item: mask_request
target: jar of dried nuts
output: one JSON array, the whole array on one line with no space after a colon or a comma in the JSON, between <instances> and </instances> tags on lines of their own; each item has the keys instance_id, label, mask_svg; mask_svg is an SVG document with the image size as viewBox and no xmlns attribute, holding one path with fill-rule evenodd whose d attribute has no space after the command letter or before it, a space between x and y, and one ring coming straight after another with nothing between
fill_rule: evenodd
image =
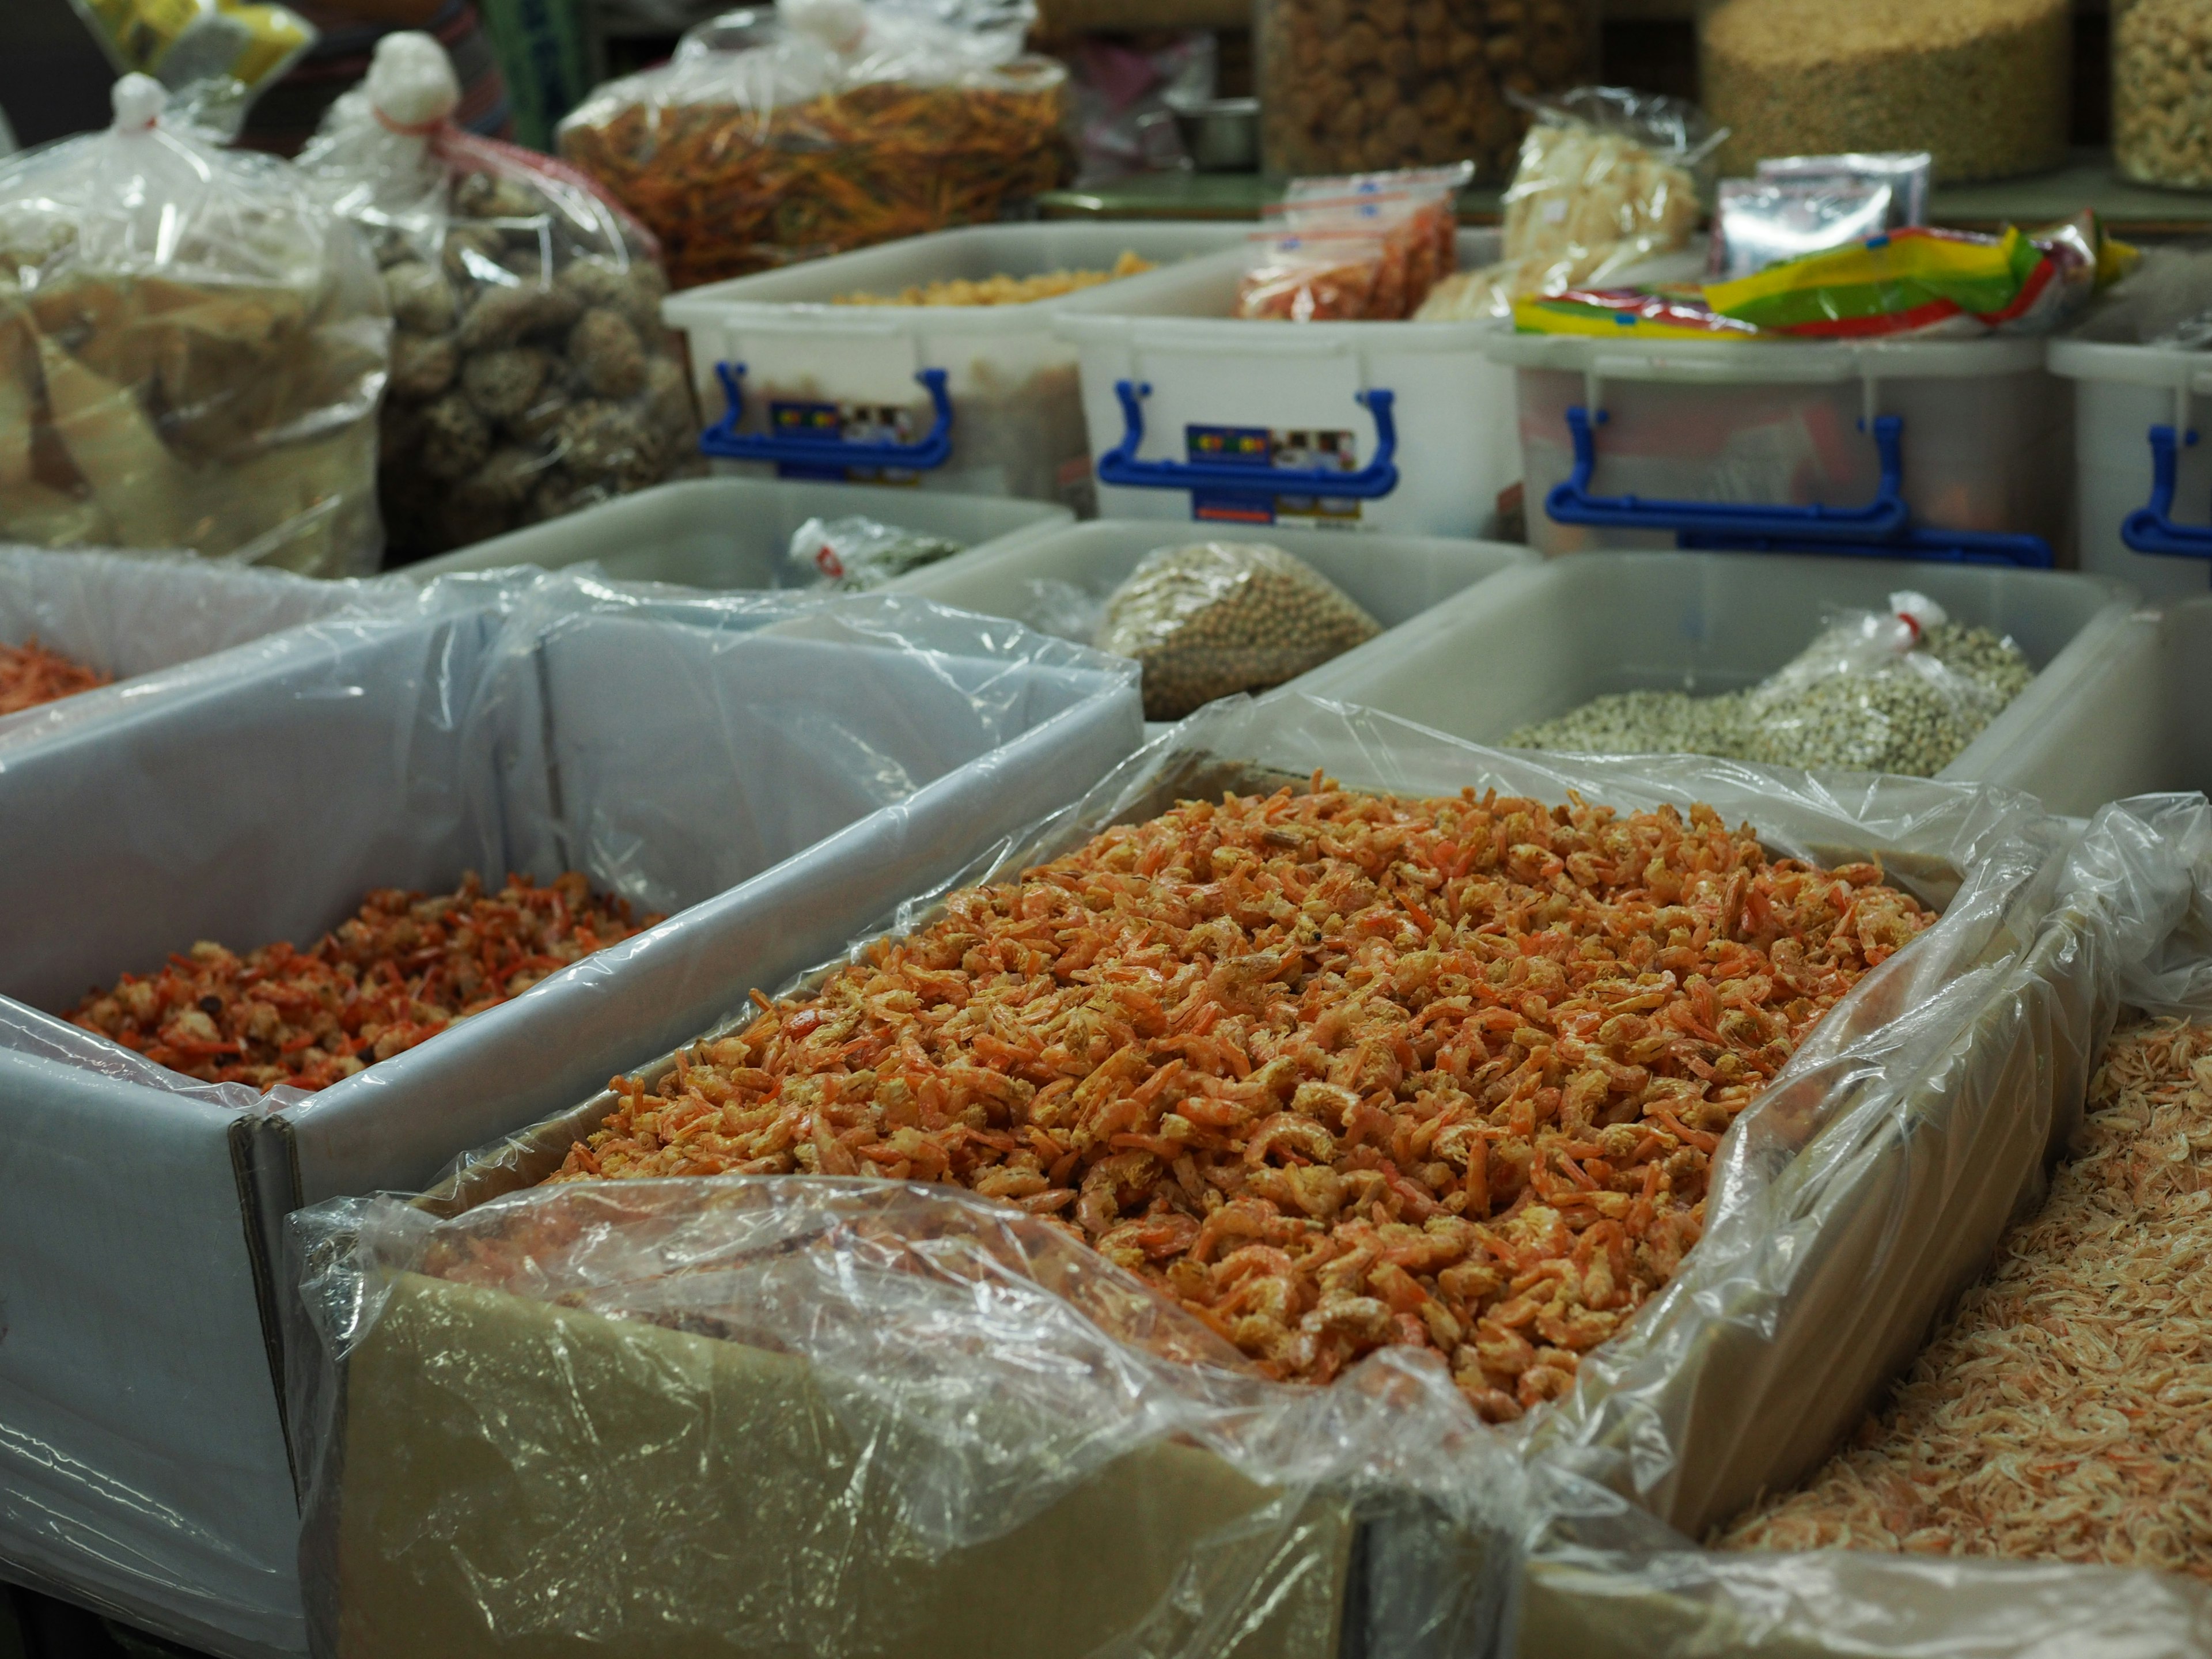
<instances>
[{"instance_id":1,"label":"jar of dried nuts","mask_svg":"<svg viewBox=\"0 0 2212 1659\"><path fill-rule=\"evenodd\" d=\"M2189 187L2212 187L2212 0L2112 0L2112 118L2115 164L2122 176L2138 182Z\"/></svg>"},{"instance_id":2,"label":"jar of dried nuts","mask_svg":"<svg viewBox=\"0 0 2212 1659\"><path fill-rule=\"evenodd\" d=\"M1527 119L1505 94L1555 90L1596 78L1598 0L1256 0L1255 13L1263 165L1271 173L1294 175L1382 169L1471 159L1486 179L1509 176Z\"/></svg>"}]
</instances>

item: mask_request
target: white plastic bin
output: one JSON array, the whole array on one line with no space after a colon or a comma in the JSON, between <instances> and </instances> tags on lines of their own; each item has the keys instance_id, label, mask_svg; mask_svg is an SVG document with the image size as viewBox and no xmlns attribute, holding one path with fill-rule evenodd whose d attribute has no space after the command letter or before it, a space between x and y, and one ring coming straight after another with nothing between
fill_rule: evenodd
<instances>
[{"instance_id":1,"label":"white plastic bin","mask_svg":"<svg viewBox=\"0 0 2212 1659\"><path fill-rule=\"evenodd\" d=\"M1116 285L1072 297L1059 311L1054 327L1079 350L1084 406L1102 516L1322 526L1419 536L1472 537L1495 532L1499 495L1517 477L1510 375L1485 357L1482 343L1503 326L1498 321L1295 323L1237 319L1231 313L1248 255L1242 247L1122 288ZM1460 233L1458 258L1462 269L1495 262L1500 242L1496 233ZM1373 494L1343 494L1340 473L1358 481Z\"/></svg>"},{"instance_id":2,"label":"white plastic bin","mask_svg":"<svg viewBox=\"0 0 2212 1659\"><path fill-rule=\"evenodd\" d=\"M2161 662L2160 742L2154 787L2161 790L2212 792L2212 594L2189 600L2166 604L2157 619Z\"/></svg>"},{"instance_id":3,"label":"white plastic bin","mask_svg":"<svg viewBox=\"0 0 2212 1659\"><path fill-rule=\"evenodd\" d=\"M2045 343L2025 339L1848 343L1633 343L1596 337L1498 333L1489 342L1493 360L1514 370L1529 542L1548 556L1603 547L1899 546L1900 555L2064 565L2070 562L2068 387L2045 370Z\"/></svg>"},{"instance_id":4,"label":"white plastic bin","mask_svg":"<svg viewBox=\"0 0 2212 1659\"><path fill-rule=\"evenodd\" d=\"M2084 574L1866 559L1678 551L1595 553L1504 573L1304 677L1300 688L1312 695L1368 705L1468 739L1494 744L1525 724L1557 717L1601 695L1644 689L1716 693L1753 684L1801 651L1835 608L1882 606L1889 592L1908 586L1929 593L1959 622L2011 635L2040 671L2027 688L1940 776L1994 782L2035 793L2052 811L2083 814L2110 800L2161 786L2158 660L2154 633L2136 621L2134 594L2122 585Z\"/></svg>"},{"instance_id":5,"label":"white plastic bin","mask_svg":"<svg viewBox=\"0 0 2212 1659\"><path fill-rule=\"evenodd\" d=\"M865 515L904 529L958 542L973 550L1073 522L1068 509L1042 502L823 482L792 482L747 477L720 477L666 483L405 568L403 574L423 580L458 571L477 571L526 564L553 569L594 559L617 580L675 583L707 590L775 588L777 566L795 532L810 519Z\"/></svg>"},{"instance_id":6,"label":"white plastic bin","mask_svg":"<svg viewBox=\"0 0 2212 1659\"><path fill-rule=\"evenodd\" d=\"M1057 501L1086 512L1092 500L1073 353L1054 337L1049 319L1067 296L1011 307L837 306L836 296L857 292L885 295L943 279L1032 276L1061 270L1107 270L1125 250L1164 264L1243 242L1246 225L1138 222L985 226L945 231L680 292L663 302L666 322L686 333L702 411L726 420L726 369L744 404L734 427L710 428L703 444L768 476L918 483L927 488Z\"/></svg>"},{"instance_id":7,"label":"white plastic bin","mask_svg":"<svg viewBox=\"0 0 2212 1659\"><path fill-rule=\"evenodd\" d=\"M2199 410L2212 395L2212 358L2202 352L2169 348L2065 339L2049 343L2049 368L2074 384L2078 547L2081 568L2127 580L2154 599L2191 597L2212 589L2212 446L2199 442Z\"/></svg>"},{"instance_id":8,"label":"white plastic bin","mask_svg":"<svg viewBox=\"0 0 2212 1659\"><path fill-rule=\"evenodd\" d=\"M889 586L967 611L1040 624L1033 583L1066 582L1101 600L1127 578L1146 554L1207 538L1211 532L1186 533L1153 520L1106 520L1045 532L995 549L976 550L901 577ZM1336 532L1284 527L1268 529L1264 539L1305 561L1390 629L1501 571L1535 563L1536 556L1525 548L1474 540L1378 535L1352 538Z\"/></svg>"}]
</instances>

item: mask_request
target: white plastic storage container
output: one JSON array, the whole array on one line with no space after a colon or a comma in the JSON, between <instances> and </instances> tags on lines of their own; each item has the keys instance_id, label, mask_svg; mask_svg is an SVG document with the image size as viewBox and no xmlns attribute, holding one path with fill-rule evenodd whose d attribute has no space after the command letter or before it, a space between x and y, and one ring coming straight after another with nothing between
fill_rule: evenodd
<instances>
[{"instance_id":1,"label":"white plastic storage container","mask_svg":"<svg viewBox=\"0 0 2212 1659\"><path fill-rule=\"evenodd\" d=\"M2212 447L2198 442L2198 407L2212 396L2212 356L2180 349L2066 339L2049 343L2051 372L2074 383L2078 546L2081 568L2129 580L2152 599L2185 598L2212 589Z\"/></svg>"},{"instance_id":2,"label":"white plastic storage container","mask_svg":"<svg viewBox=\"0 0 2212 1659\"><path fill-rule=\"evenodd\" d=\"M1714 694L1752 685L1797 654L1836 608L1883 608L1889 592L1909 586L1932 595L1957 622L2011 635L2040 671L2027 690L1939 776L1999 783L2037 793L2053 811L2083 814L2112 799L2160 787L2159 667L2153 633L2135 621L2135 596L2124 586L2084 574L1859 558L1642 551L1589 554L1503 574L1304 677L1300 688L1314 696L1361 703L1475 741L1495 744L1524 725L1559 716L1601 695L1645 689Z\"/></svg>"},{"instance_id":3,"label":"white plastic storage container","mask_svg":"<svg viewBox=\"0 0 2212 1659\"><path fill-rule=\"evenodd\" d=\"M864 515L903 529L959 543L972 550L1073 522L1069 510L1042 502L832 483L720 477L661 484L406 568L404 574L423 580L451 573L529 564L551 569L593 560L617 580L676 583L704 589L767 589L777 586L776 570L793 533L809 520Z\"/></svg>"},{"instance_id":4,"label":"white plastic storage container","mask_svg":"<svg viewBox=\"0 0 2212 1659\"><path fill-rule=\"evenodd\" d=\"M845 294L890 295L937 281L1110 269L1124 252L1165 264L1243 242L1245 225L1121 222L986 226L945 231L680 292L664 301L665 320L686 334L701 408L712 420L702 441L706 453L758 467L763 476L890 483L1091 507L1087 455L1073 354L1053 335L1049 319L1067 296L1015 306L849 306L833 303Z\"/></svg>"},{"instance_id":5,"label":"white plastic storage container","mask_svg":"<svg viewBox=\"0 0 2212 1659\"><path fill-rule=\"evenodd\" d=\"M2068 388L2045 370L2045 343L2024 339L1851 343L1632 343L1598 337L1498 333L1490 337L1492 358L1515 372L1528 540L1548 556L1601 547L1688 547L1824 550L2045 566L2070 562Z\"/></svg>"},{"instance_id":6,"label":"white plastic storage container","mask_svg":"<svg viewBox=\"0 0 2212 1659\"><path fill-rule=\"evenodd\" d=\"M2153 787L2160 790L2212 793L2212 594L2192 599L2166 604L2158 616L2142 620L2157 628L2161 663L2160 746Z\"/></svg>"},{"instance_id":7,"label":"white plastic storage container","mask_svg":"<svg viewBox=\"0 0 2212 1659\"><path fill-rule=\"evenodd\" d=\"M1231 313L1248 256L1243 246L1170 272L1073 296L1059 311L1054 326L1079 351L1083 401L1103 517L1277 523L1464 538L1495 532L1501 495L1517 477L1510 376L1485 357L1482 343L1503 326L1492 319L1454 322L1366 321L1300 323L1237 319ZM1494 263L1500 243L1496 233L1460 233L1460 268Z\"/></svg>"}]
</instances>

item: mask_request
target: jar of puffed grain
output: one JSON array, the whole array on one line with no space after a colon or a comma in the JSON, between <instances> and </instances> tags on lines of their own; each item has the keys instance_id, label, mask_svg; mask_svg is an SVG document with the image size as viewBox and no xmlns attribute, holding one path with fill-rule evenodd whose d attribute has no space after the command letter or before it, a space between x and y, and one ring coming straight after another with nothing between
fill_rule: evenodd
<instances>
[{"instance_id":1,"label":"jar of puffed grain","mask_svg":"<svg viewBox=\"0 0 2212 1659\"><path fill-rule=\"evenodd\" d=\"M1256 76L1261 106L1262 165L1272 173L1298 175L1376 170L1473 160L1483 179L1509 177L1528 118L1506 95L1557 90L1596 79L1599 0L1255 0Z\"/></svg>"},{"instance_id":2,"label":"jar of puffed grain","mask_svg":"<svg viewBox=\"0 0 2212 1659\"><path fill-rule=\"evenodd\" d=\"M1939 182L1990 179L2056 167L2065 159L2070 98L2072 30L2069 0L1708 0L1699 17L1701 102L1713 121L1733 133L1718 160L1723 173L1748 173L1763 157L1863 151L1928 150Z\"/></svg>"},{"instance_id":3,"label":"jar of puffed grain","mask_svg":"<svg viewBox=\"0 0 2212 1659\"><path fill-rule=\"evenodd\" d=\"M2112 113L2115 166L2123 176L2136 182L2196 188L2212 187L2212 0L2112 0Z\"/></svg>"}]
</instances>

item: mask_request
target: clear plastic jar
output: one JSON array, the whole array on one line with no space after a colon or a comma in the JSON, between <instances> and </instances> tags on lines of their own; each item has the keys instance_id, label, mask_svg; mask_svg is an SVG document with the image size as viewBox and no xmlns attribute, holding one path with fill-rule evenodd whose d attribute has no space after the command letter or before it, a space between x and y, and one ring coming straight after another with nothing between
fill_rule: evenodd
<instances>
[{"instance_id":1,"label":"clear plastic jar","mask_svg":"<svg viewBox=\"0 0 2212 1659\"><path fill-rule=\"evenodd\" d=\"M1269 173L1296 175L1383 169L1470 159L1486 179L1509 177L1528 117L1508 100L1507 93L1555 90L1595 80L1598 59L1598 0L1256 0L1255 14L1263 165Z\"/></svg>"},{"instance_id":2,"label":"clear plastic jar","mask_svg":"<svg viewBox=\"0 0 2212 1659\"><path fill-rule=\"evenodd\" d=\"M1713 0L1699 14L1701 102L1714 123L1733 131L1718 160L1723 174L1747 173L1765 156L1882 150L1929 150L1936 179L1947 182L1996 179L2053 168L2065 160L2070 96L2072 28L2069 0Z\"/></svg>"},{"instance_id":3,"label":"clear plastic jar","mask_svg":"<svg viewBox=\"0 0 2212 1659\"><path fill-rule=\"evenodd\" d=\"M2212 188L2212 0L2112 0L2112 114L2115 167L2122 176L2136 182L2183 187Z\"/></svg>"}]
</instances>

